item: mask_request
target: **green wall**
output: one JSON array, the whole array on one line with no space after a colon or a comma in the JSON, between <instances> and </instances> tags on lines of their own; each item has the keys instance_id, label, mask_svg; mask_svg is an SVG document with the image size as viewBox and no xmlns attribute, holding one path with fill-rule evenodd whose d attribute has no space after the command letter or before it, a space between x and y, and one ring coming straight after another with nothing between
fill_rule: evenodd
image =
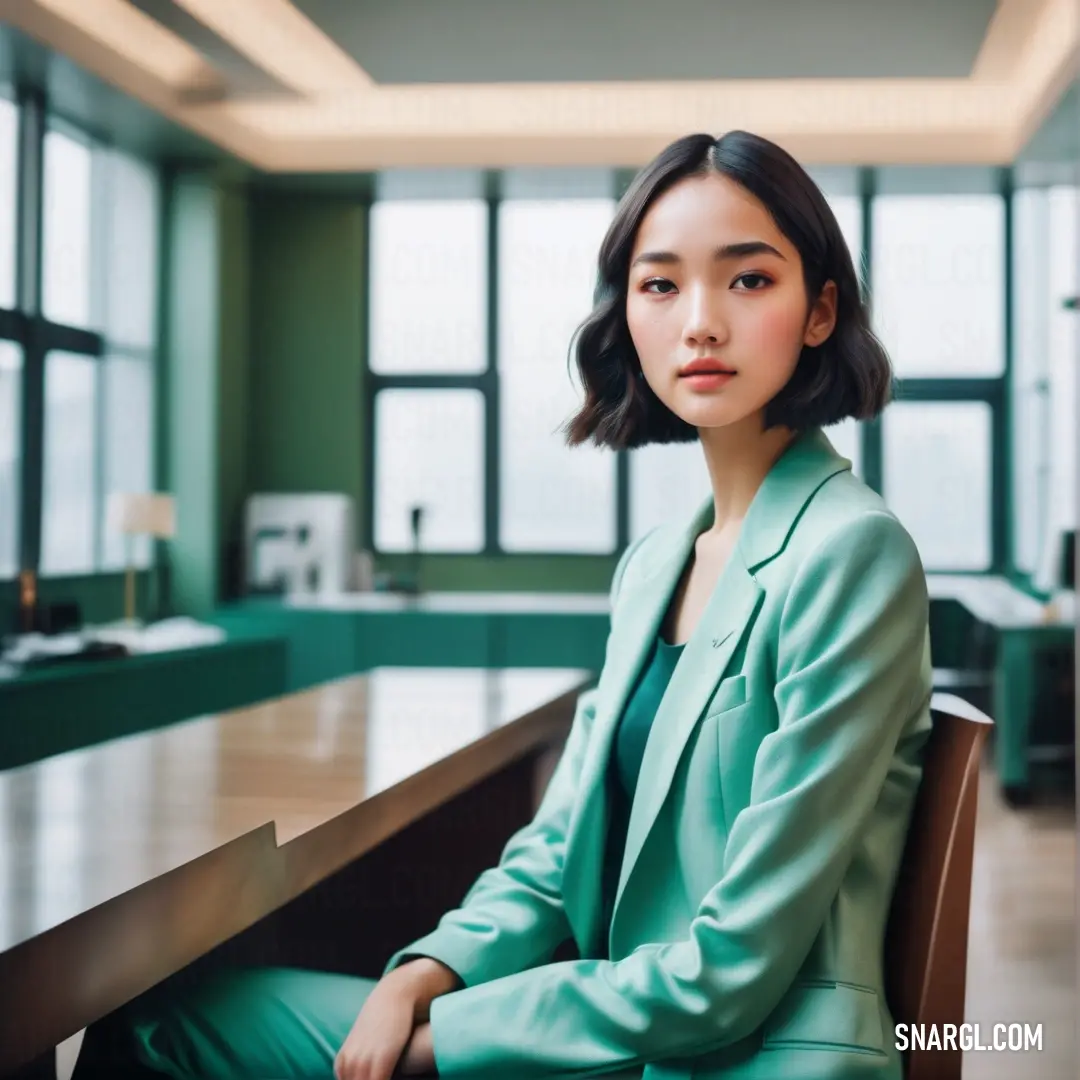
<instances>
[{"instance_id":1,"label":"green wall","mask_svg":"<svg viewBox=\"0 0 1080 1080\"><path fill-rule=\"evenodd\" d=\"M251 366L248 475L250 491L338 491L353 496L359 515L365 505L366 447L361 423L367 334L364 278L366 211L363 201L338 194L256 189L251 197ZM423 560L420 582L430 590L607 590L615 557L554 556L433 556ZM402 572L410 568L409 558L383 557L376 568Z\"/></svg>"},{"instance_id":2,"label":"green wall","mask_svg":"<svg viewBox=\"0 0 1080 1080\"><path fill-rule=\"evenodd\" d=\"M168 188L165 361L166 483L177 499L177 535L170 545L170 608L193 616L212 612L222 594L228 546L236 530L246 482L246 427L248 380L248 246L247 195L209 172L174 173Z\"/></svg>"},{"instance_id":3,"label":"green wall","mask_svg":"<svg viewBox=\"0 0 1080 1080\"><path fill-rule=\"evenodd\" d=\"M363 324L365 208L356 201L296 194L263 192L252 195L250 335L252 362L249 402L249 492L343 492L361 506L363 468L360 417L363 387L365 329Z\"/></svg>"}]
</instances>

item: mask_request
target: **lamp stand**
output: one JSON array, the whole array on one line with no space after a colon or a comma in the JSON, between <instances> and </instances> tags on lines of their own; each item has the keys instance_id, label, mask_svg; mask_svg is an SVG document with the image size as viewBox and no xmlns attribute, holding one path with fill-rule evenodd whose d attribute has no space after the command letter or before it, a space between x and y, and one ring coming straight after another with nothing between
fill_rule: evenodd
<instances>
[{"instance_id":1,"label":"lamp stand","mask_svg":"<svg viewBox=\"0 0 1080 1080\"><path fill-rule=\"evenodd\" d=\"M131 534L126 534L125 538L126 560L125 585L125 622L129 625L134 625L135 621L136 593L136 582L132 548L133 543Z\"/></svg>"}]
</instances>

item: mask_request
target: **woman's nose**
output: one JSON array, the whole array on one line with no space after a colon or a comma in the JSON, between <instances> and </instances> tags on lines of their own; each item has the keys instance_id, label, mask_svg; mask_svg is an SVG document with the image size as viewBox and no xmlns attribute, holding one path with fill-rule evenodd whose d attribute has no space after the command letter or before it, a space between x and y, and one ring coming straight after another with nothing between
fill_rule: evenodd
<instances>
[{"instance_id":1,"label":"woman's nose","mask_svg":"<svg viewBox=\"0 0 1080 1080\"><path fill-rule=\"evenodd\" d=\"M687 343L694 345L719 343L726 335L726 329L719 306L709 294L711 290L699 289L691 292L684 334Z\"/></svg>"}]
</instances>

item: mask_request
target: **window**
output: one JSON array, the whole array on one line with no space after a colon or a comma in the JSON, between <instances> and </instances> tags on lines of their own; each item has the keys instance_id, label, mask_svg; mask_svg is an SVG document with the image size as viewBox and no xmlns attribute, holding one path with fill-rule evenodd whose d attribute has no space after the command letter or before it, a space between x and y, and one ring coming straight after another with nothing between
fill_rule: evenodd
<instances>
[{"instance_id":1,"label":"window","mask_svg":"<svg viewBox=\"0 0 1080 1080\"><path fill-rule=\"evenodd\" d=\"M103 252L96 262L104 267L105 309L102 330L109 347L149 357L156 343L157 323L159 188L157 175L151 167L125 154L110 150L96 152L95 160L104 190Z\"/></svg>"},{"instance_id":2,"label":"window","mask_svg":"<svg viewBox=\"0 0 1080 1080\"><path fill-rule=\"evenodd\" d=\"M124 538L108 530L105 508L113 492L140 493L154 491L155 346L157 329L159 188L156 174L150 167L124 154L101 149L95 156L103 190L104 238L101 262L105 268L102 300L104 312L103 333L106 355L101 364L101 446L102 492L96 512L100 534L101 570L122 570L127 561ZM147 537L133 537L131 555L133 566L144 568L152 565L152 541Z\"/></svg>"},{"instance_id":3,"label":"window","mask_svg":"<svg viewBox=\"0 0 1080 1080\"><path fill-rule=\"evenodd\" d=\"M811 167L807 171L824 196L831 208L849 249L857 276L863 280L862 258L863 240L862 217L862 200L859 189L859 170L849 167Z\"/></svg>"},{"instance_id":4,"label":"window","mask_svg":"<svg viewBox=\"0 0 1080 1080\"><path fill-rule=\"evenodd\" d=\"M658 526L686 519L713 493L705 461L704 451L699 440L687 443L652 444L630 451L630 536L631 542Z\"/></svg>"},{"instance_id":5,"label":"window","mask_svg":"<svg viewBox=\"0 0 1080 1080\"><path fill-rule=\"evenodd\" d=\"M93 153L89 145L61 131L51 130L45 133L42 219L42 307L45 317L56 323L79 327L91 327L91 229Z\"/></svg>"},{"instance_id":6,"label":"window","mask_svg":"<svg viewBox=\"0 0 1080 1080\"><path fill-rule=\"evenodd\" d=\"M1014 331L1012 376L1013 414L1011 446L1014 555L1017 568L1028 573L1034 572L1045 542L1049 508L1049 477L1051 465L1051 442L1048 329L1053 296L1049 286L1050 254L1049 200L1045 189L1027 189L1016 192L1013 199L1013 247Z\"/></svg>"},{"instance_id":7,"label":"window","mask_svg":"<svg viewBox=\"0 0 1080 1080\"><path fill-rule=\"evenodd\" d=\"M398 375L408 373L477 373L486 368L486 277L487 249L486 204L478 198L457 200L413 199L374 202L370 217L371 312L370 360L372 372Z\"/></svg>"},{"instance_id":8,"label":"window","mask_svg":"<svg viewBox=\"0 0 1080 1080\"><path fill-rule=\"evenodd\" d=\"M0 340L0 579L15 577L19 567L20 475L22 351L16 343Z\"/></svg>"},{"instance_id":9,"label":"window","mask_svg":"<svg viewBox=\"0 0 1080 1080\"><path fill-rule=\"evenodd\" d=\"M22 299L14 290L14 257L5 249L10 236L21 231L41 248L28 253L28 264L41 267L41 311L23 311L24 318L0 322L13 341L0 341L0 578L11 576L24 556L43 577L121 569L127 562L122 538L107 533L105 515L107 495L115 491L146 492L154 489L155 409L160 201L157 171L146 163L102 145L61 122L45 117L36 98L19 106L28 116L28 132L43 131L40 198L19 199L18 185L34 178L16 169L14 134L19 111L0 99L0 307L8 298L17 312ZM21 461L24 412L39 405L25 394L33 376L45 384L40 414L29 416L29 423L42 432L39 460ZM151 542L141 537L134 544L135 565L150 566ZM26 529L27 509L41 520L40 547ZM40 211L40 221L17 222L17 207ZM41 477L39 490L23 490L26 477ZM38 440L29 440L29 454L37 454Z\"/></svg>"},{"instance_id":10,"label":"window","mask_svg":"<svg viewBox=\"0 0 1080 1080\"><path fill-rule=\"evenodd\" d=\"M584 395L570 348L575 329L591 311L598 250L615 208L611 198L509 198L500 203L498 272L500 424L500 545L507 551L612 552L616 547L615 454L590 445L568 448L560 429L578 407Z\"/></svg>"},{"instance_id":11,"label":"window","mask_svg":"<svg viewBox=\"0 0 1080 1080\"><path fill-rule=\"evenodd\" d=\"M1057 571L1052 562L1058 533L1074 527L1077 519L1075 438L1077 401L1076 368L1079 359L1076 312L1065 309L1062 301L1080 291L1077 253L1080 249L1080 187L1060 185L1021 189L1014 195L1014 352L1011 385L1013 398L1012 455L1014 553L1016 568L1031 575L1037 588L1052 588Z\"/></svg>"},{"instance_id":12,"label":"window","mask_svg":"<svg viewBox=\"0 0 1080 1080\"><path fill-rule=\"evenodd\" d=\"M386 389L376 396L375 509L375 544L382 551L412 551L411 507L424 506L420 542L422 551L479 552L484 546L483 449L484 398L474 390L438 390Z\"/></svg>"},{"instance_id":13,"label":"window","mask_svg":"<svg viewBox=\"0 0 1080 1080\"><path fill-rule=\"evenodd\" d=\"M402 170L379 174L369 218L369 366L374 376L372 538L376 550L405 552L413 549L412 510L422 506L420 545L424 551L478 552L485 548L484 459L487 402L476 380L488 368L488 205L484 197L483 174L474 170Z\"/></svg>"},{"instance_id":14,"label":"window","mask_svg":"<svg viewBox=\"0 0 1080 1080\"><path fill-rule=\"evenodd\" d=\"M96 512L101 535L101 570L121 570L128 564L124 537L108 530L105 509L110 493L143 493L155 490L153 479L154 385L152 364L144 359L113 354L100 362L103 422L101 436L103 459L103 488ZM142 569L151 565L152 544L148 536L133 537L131 552L132 564Z\"/></svg>"},{"instance_id":15,"label":"window","mask_svg":"<svg viewBox=\"0 0 1080 1080\"><path fill-rule=\"evenodd\" d=\"M985 571L990 567L991 459L991 408L983 402L894 402L883 414L884 499L914 537L926 569Z\"/></svg>"},{"instance_id":16,"label":"window","mask_svg":"<svg viewBox=\"0 0 1080 1080\"><path fill-rule=\"evenodd\" d=\"M16 300L17 216L18 118L18 108L10 101L0 96L0 308L14 308Z\"/></svg>"},{"instance_id":17,"label":"window","mask_svg":"<svg viewBox=\"0 0 1080 1080\"><path fill-rule=\"evenodd\" d=\"M951 193L943 194L883 194L874 198L872 273L875 325L900 377L999 376L1004 372L1004 202L998 194Z\"/></svg>"},{"instance_id":18,"label":"window","mask_svg":"<svg viewBox=\"0 0 1080 1080\"><path fill-rule=\"evenodd\" d=\"M598 249L627 176L607 170L515 168L481 177L464 169L450 185L432 170L380 176L370 229L370 361L374 416L372 541L380 551L410 549L409 510L427 504L423 544L427 550L611 554L659 524L685 519L709 498L710 483L699 443L653 446L626 452L626 505L620 505L620 455L590 446L568 448L561 430L583 397L571 347L574 332L591 309ZM1006 177L1003 170L982 167L813 169L811 173L837 218L860 281L868 283L874 328L886 346L898 377L897 398L878 424L844 420L825 433L856 474L877 485L916 538L928 571L1005 571L1005 485L995 485L1007 396L1014 388L1015 489L1027 532L1016 539L1024 561L1032 563L1051 503L1075 513L1073 459L1049 475L1050 443L1072 436L1075 371L1065 359L1075 316L1046 301L1038 342L1022 326L1035 317L1024 312L1038 296L1076 290L1074 273L1060 271L1076 197L1051 225L1051 194L1044 192L1045 271L1030 270L1032 253L1011 239L1018 298L1014 326L1030 355L1012 368L1014 386L1006 387ZM1050 264L1072 285L1050 286ZM413 340L438 342L434 352L411 349Z\"/></svg>"},{"instance_id":19,"label":"window","mask_svg":"<svg viewBox=\"0 0 1080 1080\"><path fill-rule=\"evenodd\" d=\"M98 427L96 389L97 359L83 355L53 352L46 357L45 376L45 404L46 414L43 486L41 573L45 575L90 573L95 569L95 532L97 500L95 453Z\"/></svg>"},{"instance_id":20,"label":"window","mask_svg":"<svg viewBox=\"0 0 1080 1080\"><path fill-rule=\"evenodd\" d=\"M1080 293L1080 188L1068 186L1050 188L1048 197L1049 235L1049 291L1050 310L1047 340L1048 370L1051 406L1050 422L1052 455L1050 482L1051 533L1076 527L1078 517L1076 464L1077 432L1077 368L1080 363L1080 312L1065 309L1063 301Z\"/></svg>"},{"instance_id":21,"label":"window","mask_svg":"<svg viewBox=\"0 0 1080 1080\"><path fill-rule=\"evenodd\" d=\"M830 195L825 191L826 198L836 218L849 250L857 277L861 282L863 278L862 265L862 207L860 198L856 196Z\"/></svg>"}]
</instances>

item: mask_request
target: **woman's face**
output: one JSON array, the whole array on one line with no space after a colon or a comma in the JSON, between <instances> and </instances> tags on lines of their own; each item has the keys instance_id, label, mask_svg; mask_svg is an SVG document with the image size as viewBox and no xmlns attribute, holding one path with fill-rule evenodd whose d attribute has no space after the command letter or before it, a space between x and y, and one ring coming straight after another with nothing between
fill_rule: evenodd
<instances>
[{"instance_id":1,"label":"woman's face","mask_svg":"<svg viewBox=\"0 0 1080 1080\"><path fill-rule=\"evenodd\" d=\"M748 191L724 176L709 175L684 179L655 200L641 222L631 255L626 312L629 329L645 378L656 395L676 415L697 428L725 427L758 415L789 381L804 345L818 345L827 338L835 323L835 287L830 281L811 310L807 302L801 260L796 248L780 231L763 205ZM695 376L682 370L689 362L703 359L721 374Z\"/></svg>"}]
</instances>

